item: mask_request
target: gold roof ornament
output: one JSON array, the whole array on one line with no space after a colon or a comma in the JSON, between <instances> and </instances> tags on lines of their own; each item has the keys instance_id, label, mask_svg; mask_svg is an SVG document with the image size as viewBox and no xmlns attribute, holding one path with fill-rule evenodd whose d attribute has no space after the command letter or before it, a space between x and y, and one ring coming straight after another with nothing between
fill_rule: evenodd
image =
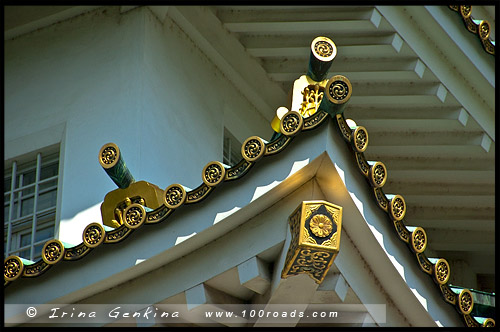
<instances>
[{"instance_id":1,"label":"gold roof ornament","mask_svg":"<svg viewBox=\"0 0 500 332\"><path fill-rule=\"evenodd\" d=\"M472 19L472 5L449 5L450 9L456 12L460 15L462 19L464 24L468 31L476 35L479 39L482 45L484 50L488 53L494 56L495 54L495 42L490 39L490 33L491 29L489 21L484 20L476 20Z\"/></svg>"},{"instance_id":2,"label":"gold roof ornament","mask_svg":"<svg viewBox=\"0 0 500 332\"><path fill-rule=\"evenodd\" d=\"M130 171L127 167L120 150L115 143L107 143L100 148L98 161L108 175L119 188L110 192L105 196L104 201L101 205L101 212L103 224L112 228L117 228L124 224L125 220L125 211L133 204L140 204L144 209L153 210L163 205L163 190L153 184L143 181L136 182Z\"/></svg>"},{"instance_id":3,"label":"gold roof ornament","mask_svg":"<svg viewBox=\"0 0 500 332\"><path fill-rule=\"evenodd\" d=\"M299 77L294 83L292 89L291 104L288 108L283 106L279 107L274 118L271 122L271 126L276 133L280 133L281 129L278 124L282 118L288 111L300 114L304 119L312 116L317 113L321 105L323 105L323 110L329 113L341 112L345 106L345 103L349 100L352 90L349 80L345 77L341 75L335 75L331 80L326 79L328 72L337 53L337 48L334 42L328 37L320 36L314 39L310 46L310 54L307 74Z\"/></svg>"},{"instance_id":4,"label":"gold roof ornament","mask_svg":"<svg viewBox=\"0 0 500 332\"><path fill-rule=\"evenodd\" d=\"M289 223L291 235L292 236L281 277L285 278L302 273L307 274L319 284L323 281L329 269L333 263L339 251L342 225L342 207L325 201L303 201L289 217Z\"/></svg>"},{"instance_id":5,"label":"gold roof ornament","mask_svg":"<svg viewBox=\"0 0 500 332\"><path fill-rule=\"evenodd\" d=\"M387 171L382 162L368 162L363 154L368 145L368 133L365 127L355 125L354 121L345 118L343 113L352 93L352 87L348 79L339 75L325 81L322 75L330 66L321 65L311 68L315 73L310 75L323 80L318 82L305 75L295 81L291 106L279 108L277 114L278 120L271 124L276 135L268 142L257 136L250 136L241 147L242 160L231 168L216 161L207 164L202 172L203 184L192 190L179 184L168 186L165 190L144 181L136 182L127 168L116 144L110 143L102 147L99 153L99 162L119 188L107 193L101 208L104 226L99 223L93 223L87 226L82 235L83 242L75 246L52 240L46 242L43 251L44 258L35 263L16 256L9 256L4 261L4 287L21 277L26 278L38 277L61 260L79 260L100 245L119 242L144 224L157 224L167 219L174 210L184 205L198 203L204 199L223 182L241 179L261 159L282 152L300 132L315 129L332 118L340 136L345 140L355 157L354 161L372 189L375 202L387 215L388 222L392 223L397 236L408 245L422 271L432 278L440 291L444 301L458 308L466 326L476 327L481 326L495 327L495 320L490 318L472 316L473 302L466 291L456 295L448 283L451 272L448 262L442 258L427 258L425 251L428 240L424 228L406 226L404 220L407 208L404 198L400 195L385 194L383 188L387 178ZM342 208L324 201L302 202L289 219L292 236L292 244L289 249L282 275L284 277L306 272L319 284L338 253L340 243ZM304 96L311 96L311 90L324 95L307 100L316 103L314 107L304 107ZM333 59L327 50L323 51L324 44L320 43L315 51ZM311 268L307 265L310 260L317 262L317 266Z\"/></svg>"}]
</instances>

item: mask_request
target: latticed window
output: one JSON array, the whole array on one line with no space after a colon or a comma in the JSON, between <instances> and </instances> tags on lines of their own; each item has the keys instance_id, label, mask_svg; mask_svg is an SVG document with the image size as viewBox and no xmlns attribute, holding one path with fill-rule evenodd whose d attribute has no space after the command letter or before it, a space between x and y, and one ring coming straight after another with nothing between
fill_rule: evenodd
<instances>
[{"instance_id":1,"label":"latticed window","mask_svg":"<svg viewBox=\"0 0 500 332\"><path fill-rule=\"evenodd\" d=\"M224 131L223 156L223 163L232 167L242 159L240 148L241 150L241 143L224 127Z\"/></svg>"},{"instance_id":2,"label":"latticed window","mask_svg":"<svg viewBox=\"0 0 500 332\"><path fill-rule=\"evenodd\" d=\"M23 258L35 261L41 257L41 253L44 243L48 240L54 238L55 230L58 181L59 153L38 153L27 161L25 156L16 159L24 161L22 162L15 161L5 166L4 181L4 256L17 255Z\"/></svg>"}]
</instances>

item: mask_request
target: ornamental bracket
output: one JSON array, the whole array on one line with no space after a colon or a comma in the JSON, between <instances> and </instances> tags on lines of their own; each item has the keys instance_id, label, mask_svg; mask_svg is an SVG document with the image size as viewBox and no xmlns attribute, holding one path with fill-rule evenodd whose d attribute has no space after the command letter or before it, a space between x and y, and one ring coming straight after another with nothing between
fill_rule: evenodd
<instances>
[{"instance_id":1,"label":"ornamental bracket","mask_svg":"<svg viewBox=\"0 0 500 332\"><path fill-rule=\"evenodd\" d=\"M283 271L281 277L284 278L302 273L307 274L319 284L323 281L328 271L336 257L339 251L340 245L340 238L342 226L342 207L325 201L303 201L289 217L289 222L292 239L286 257Z\"/></svg>"}]
</instances>

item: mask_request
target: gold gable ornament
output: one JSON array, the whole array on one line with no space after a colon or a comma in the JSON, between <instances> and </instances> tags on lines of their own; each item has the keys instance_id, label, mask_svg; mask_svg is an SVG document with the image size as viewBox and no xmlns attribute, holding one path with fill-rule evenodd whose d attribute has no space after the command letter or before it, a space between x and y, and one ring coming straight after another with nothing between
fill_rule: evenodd
<instances>
[{"instance_id":1,"label":"gold gable ornament","mask_svg":"<svg viewBox=\"0 0 500 332\"><path fill-rule=\"evenodd\" d=\"M328 271L339 251L340 245L340 239L342 224L342 207L325 201L303 201L289 217L289 223L292 236L281 277L284 278L302 273L307 274L319 284L323 281Z\"/></svg>"},{"instance_id":2,"label":"gold gable ornament","mask_svg":"<svg viewBox=\"0 0 500 332\"><path fill-rule=\"evenodd\" d=\"M101 212L103 224L112 228L117 228L125 224L128 228L136 228L144 223L140 223L128 222L129 215L133 214L134 216L144 210L144 213L158 208L163 205L164 190L153 184L143 181L136 182L130 171L127 167L123 158L120 150L116 144L112 143L103 145L99 152L99 162L108 175L119 188L110 192L105 196L104 201L101 205ZM137 205L143 207L138 209Z\"/></svg>"}]
</instances>

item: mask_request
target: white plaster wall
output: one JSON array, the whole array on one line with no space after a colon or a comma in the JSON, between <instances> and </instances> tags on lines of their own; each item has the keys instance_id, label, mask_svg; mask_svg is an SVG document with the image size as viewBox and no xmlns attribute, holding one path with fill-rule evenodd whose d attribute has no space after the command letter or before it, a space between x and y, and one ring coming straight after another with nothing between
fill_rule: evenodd
<instances>
[{"instance_id":1,"label":"white plaster wall","mask_svg":"<svg viewBox=\"0 0 500 332\"><path fill-rule=\"evenodd\" d=\"M114 142L119 146L129 168L137 180L145 180L164 188L173 183L180 183L193 189L201 183L201 172L204 165L211 160L221 160L224 118L228 116L245 119L238 122L244 126L236 135L247 133L267 136L271 133L267 122L260 117L249 101L245 99L172 21L168 18L162 23L144 6L121 14L118 7L105 7L5 42L5 159L29 152L35 147L61 140L60 206L58 212L60 220L59 239L74 244L80 243L82 231L87 224L101 220L99 207L105 194L117 188L101 168L97 159L98 150L105 143Z\"/></svg>"}]
</instances>

